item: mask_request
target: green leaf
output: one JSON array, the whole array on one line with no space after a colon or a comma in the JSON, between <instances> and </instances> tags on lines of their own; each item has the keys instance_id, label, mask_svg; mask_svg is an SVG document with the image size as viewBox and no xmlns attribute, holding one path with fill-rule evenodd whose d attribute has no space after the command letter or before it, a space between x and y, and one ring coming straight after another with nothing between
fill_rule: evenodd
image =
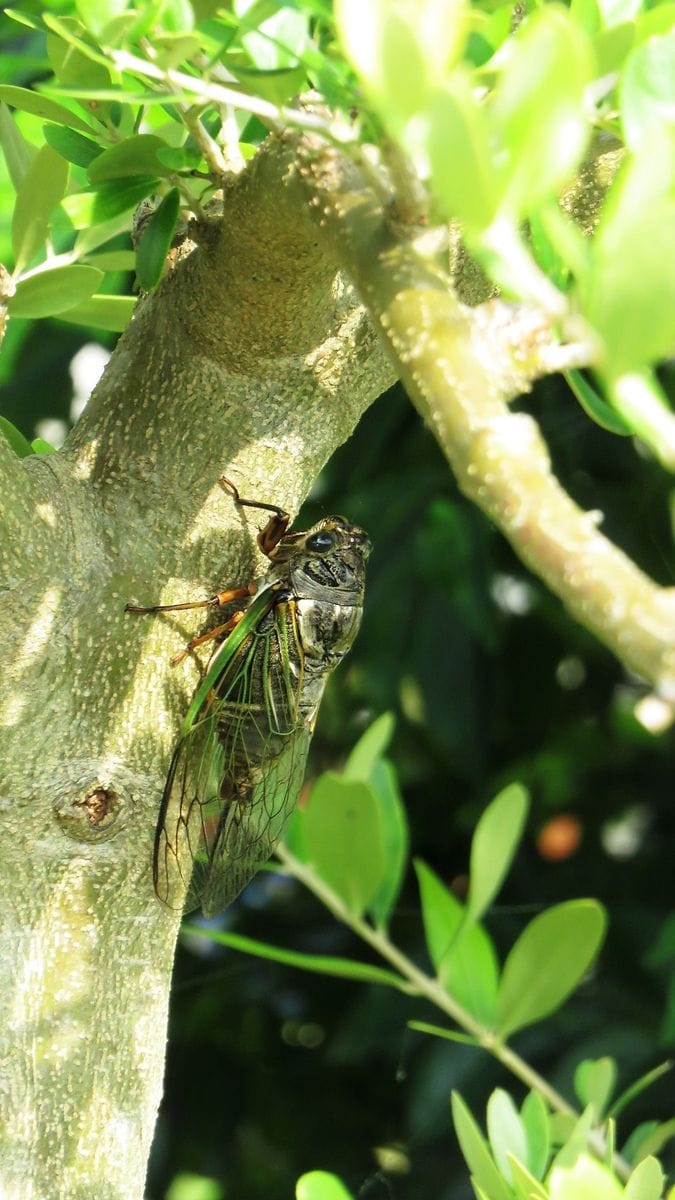
<instances>
[{"instance_id":1,"label":"green leaf","mask_svg":"<svg viewBox=\"0 0 675 1200\"><path fill-rule=\"evenodd\" d=\"M654 37L635 49L628 57L622 74L619 92L620 109L628 148L637 152L648 136L675 122L675 31L662 36Z\"/></svg>"},{"instance_id":2,"label":"green leaf","mask_svg":"<svg viewBox=\"0 0 675 1200\"><path fill-rule=\"evenodd\" d=\"M68 161L82 167L87 168L93 160L103 152L101 146L90 138L84 136L75 130L60 125L46 124L43 128L45 139L49 145Z\"/></svg>"},{"instance_id":3,"label":"green leaf","mask_svg":"<svg viewBox=\"0 0 675 1200\"><path fill-rule=\"evenodd\" d=\"M180 1172L173 1176L171 1183L164 1196L164 1200L224 1200L225 1194L220 1184L213 1178L188 1172Z\"/></svg>"},{"instance_id":4,"label":"green leaf","mask_svg":"<svg viewBox=\"0 0 675 1200\"><path fill-rule=\"evenodd\" d=\"M459 219L469 231L481 231L491 223L495 214L498 198L489 143L489 132L484 110L479 106L468 79L457 71L443 86L434 90L424 107L424 123L411 123L405 134L406 143L413 156L418 148L428 159L431 170L431 188L444 216Z\"/></svg>"},{"instance_id":5,"label":"green leaf","mask_svg":"<svg viewBox=\"0 0 675 1200\"><path fill-rule=\"evenodd\" d=\"M334 772L325 772L314 785L306 807L301 813L302 839L308 861L320 876L344 901L351 912L361 915L375 898L387 874L387 864L379 813L379 803L371 787L362 783L346 780Z\"/></svg>"},{"instance_id":6,"label":"green leaf","mask_svg":"<svg viewBox=\"0 0 675 1200\"><path fill-rule=\"evenodd\" d=\"M352 1194L347 1190L338 1177L323 1171L316 1170L305 1174L298 1180L296 1187L296 1200L353 1200Z\"/></svg>"},{"instance_id":7,"label":"green leaf","mask_svg":"<svg viewBox=\"0 0 675 1200\"><path fill-rule=\"evenodd\" d=\"M595 1060L584 1060L577 1066L574 1077L575 1090L584 1107L589 1104L593 1107L595 1123L600 1123L616 1083L617 1072L616 1063L612 1058L606 1056Z\"/></svg>"},{"instance_id":8,"label":"green leaf","mask_svg":"<svg viewBox=\"0 0 675 1200\"><path fill-rule=\"evenodd\" d=\"M554 1114L551 1120L554 1140L564 1139L553 1161L552 1169L557 1167L565 1170L573 1166L581 1154L585 1152L594 1121L593 1109L589 1106L575 1119L573 1114L561 1113Z\"/></svg>"},{"instance_id":9,"label":"green leaf","mask_svg":"<svg viewBox=\"0 0 675 1200\"><path fill-rule=\"evenodd\" d=\"M466 909L466 922L478 920L487 909L498 892L509 869L521 838L528 809L528 796L522 785L514 783L505 788L492 801L479 820L472 840L470 864L470 886Z\"/></svg>"},{"instance_id":10,"label":"green leaf","mask_svg":"<svg viewBox=\"0 0 675 1200\"><path fill-rule=\"evenodd\" d=\"M395 725L395 717L391 712L386 712L379 717L367 728L351 751L344 766L342 774L344 779L365 782L369 782L372 771L384 753L391 740Z\"/></svg>"},{"instance_id":11,"label":"green leaf","mask_svg":"<svg viewBox=\"0 0 675 1200\"><path fill-rule=\"evenodd\" d=\"M172 242L180 207L180 192L174 187L164 197L156 210L148 220L142 232L136 252L136 275L139 286L146 291L151 291L160 280Z\"/></svg>"},{"instance_id":12,"label":"green leaf","mask_svg":"<svg viewBox=\"0 0 675 1200\"><path fill-rule=\"evenodd\" d=\"M114 332L122 332L131 318L137 302L136 297L101 294L92 296L84 302L60 314L59 319L66 322Z\"/></svg>"},{"instance_id":13,"label":"green leaf","mask_svg":"<svg viewBox=\"0 0 675 1200\"><path fill-rule=\"evenodd\" d=\"M670 269L675 257L675 135L675 130L645 141L635 156L619 173L607 195L596 234L590 247L589 272L578 284L582 312L602 337L606 348L601 370L606 378L613 379L660 360L670 354L675 346L675 273Z\"/></svg>"},{"instance_id":14,"label":"green leaf","mask_svg":"<svg viewBox=\"0 0 675 1200\"><path fill-rule=\"evenodd\" d=\"M598 953L606 928L606 916L602 907L594 900L576 900L560 904L535 917L527 926L510 951L503 970L498 999L497 1022L499 1034L505 1038L517 1030L542 1019L557 1009L578 984Z\"/></svg>"},{"instance_id":15,"label":"green leaf","mask_svg":"<svg viewBox=\"0 0 675 1200\"><path fill-rule=\"evenodd\" d=\"M368 912L379 926L384 926L398 897L408 861L409 836L406 812L400 793L395 769L386 759L376 762L371 772L369 784L377 803L381 838L384 849L386 868L381 884L368 906Z\"/></svg>"},{"instance_id":16,"label":"green leaf","mask_svg":"<svg viewBox=\"0 0 675 1200\"><path fill-rule=\"evenodd\" d=\"M556 5L546 5L527 18L513 38L503 74L497 84L491 108L491 116L502 150L498 160L505 207L515 215L525 215L541 201L555 193L571 175L582 157L589 135L589 127L584 115L584 92L592 76L592 58L587 36L565 9Z\"/></svg>"},{"instance_id":17,"label":"green leaf","mask_svg":"<svg viewBox=\"0 0 675 1200\"><path fill-rule=\"evenodd\" d=\"M31 448L34 454L41 454L56 453L57 448L43 439L38 437L32 440L31 444Z\"/></svg>"},{"instance_id":18,"label":"green leaf","mask_svg":"<svg viewBox=\"0 0 675 1200\"><path fill-rule=\"evenodd\" d=\"M250 24L246 15L258 13L258 20L251 31L243 33L241 41L254 66L266 72L296 66L308 43L309 37L308 18L306 14L292 7L276 6L260 21L259 17L267 11L253 0L234 0L234 14L242 19L242 29L250 29Z\"/></svg>"},{"instance_id":19,"label":"green leaf","mask_svg":"<svg viewBox=\"0 0 675 1200\"><path fill-rule=\"evenodd\" d=\"M141 177L128 179L118 179L100 184L95 191L75 193L63 199L63 206L75 227L81 229L111 220L119 214L133 208L145 197L155 192L159 184L159 179Z\"/></svg>"},{"instance_id":20,"label":"green leaf","mask_svg":"<svg viewBox=\"0 0 675 1200\"><path fill-rule=\"evenodd\" d=\"M109 219L90 226L83 227L77 235L73 249L73 253L76 257L81 258L118 235L119 233L128 231L130 222L126 209ZM87 193L88 196L94 193Z\"/></svg>"},{"instance_id":21,"label":"green leaf","mask_svg":"<svg viewBox=\"0 0 675 1200\"><path fill-rule=\"evenodd\" d=\"M31 444L20 431L8 420L0 415L0 430L16 455L20 458L28 457L34 452Z\"/></svg>"},{"instance_id":22,"label":"green leaf","mask_svg":"<svg viewBox=\"0 0 675 1200\"><path fill-rule=\"evenodd\" d=\"M563 373L568 385L586 413L599 425L612 433L624 436L632 435L634 431L587 380L580 370L571 369Z\"/></svg>"},{"instance_id":23,"label":"green leaf","mask_svg":"<svg viewBox=\"0 0 675 1200\"><path fill-rule=\"evenodd\" d=\"M622 1200L623 1190L613 1174L606 1166L582 1154L570 1168L554 1167L549 1180L549 1190L550 1200Z\"/></svg>"},{"instance_id":24,"label":"green leaf","mask_svg":"<svg viewBox=\"0 0 675 1200\"><path fill-rule=\"evenodd\" d=\"M527 1137L527 1156L525 1162L536 1179L542 1179L549 1161L551 1136L549 1114L545 1104L538 1092L531 1091L525 1098L521 1108L521 1116Z\"/></svg>"},{"instance_id":25,"label":"green leaf","mask_svg":"<svg viewBox=\"0 0 675 1200\"><path fill-rule=\"evenodd\" d=\"M18 191L33 160L37 151L22 135L8 107L4 102L0 102L0 140L8 170L14 189Z\"/></svg>"},{"instance_id":26,"label":"green leaf","mask_svg":"<svg viewBox=\"0 0 675 1200\"><path fill-rule=\"evenodd\" d=\"M485 930L477 923L463 928L464 908L427 865L417 859L415 866L418 877L427 947L440 982L450 995L478 1020L491 1026L494 1022L498 985L498 966L493 944Z\"/></svg>"},{"instance_id":27,"label":"green leaf","mask_svg":"<svg viewBox=\"0 0 675 1200\"><path fill-rule=\"evenodd\" d=\"M14 317L32 318L36 319L59 314L81 303L92 295L103 277L103 273L93 267L79 264L74 264L42 271L18 282L15 295L9 302L9 310Z\"/></svg>"},{"instance_id":28,"label":"green leaf","mask_svg":"<svg viewBox=\"0 0 675 1200\"><path fill-rule=\"evenodd\" d=\"M629 1177L624 1190L624 1200L660 1200L663 1191L665 1180L664 1174L660 1164L655 1157L648 1156L637 1165Z\"/></svg>"},{"instance_id":29,"label":"green leaf","mask_svg":"<svg viewBox=\"0 0 675 1200\"><path fill-rule=\"evenodd\" d=\"M92 131L88 124L63 105L45 96L22 87L2 83L0 87L0 99L8 104L59 125L65 125L90 135Z\"/></svg>"},{"instance_id":30,"label":"green leaf","mask_svg":"<svg viewBox=\"0 0 675 1200\"><path fill-rule=\"evenodd\" d=\"M15 271L19 272L43 249L49 230L51 213L64 194L68 178L68 164L50 146L46 145L40 149L30 165L18 190L12 224L12 244L15 260Z\"/></svg>"},{"instance_id":31,"label":"green leaf","mask_svg":"<svg viewBox=\"0 0 675 1200\"><path fill-rule=\"evenodd\" d=\"M467 1106L458 1092L452 1091L452 1112L454 1125L462 1153L469 1168L479 1187L493 1200L511 1200L510 1190L500 1175L488 1148L487 1143Z\"/></svg>"},{"instance_id":32,"label":"green leaf","mask_svg":"<svg viewBox=\"0 0 675 1200\"><path fill-rule=\"evenodd\" d=\"M87 40L83 26L77 19L67 16L62 18L50 12L46 11L42 13L45 24L57 37L51 38L49 43L50 57L56 75L65 83L86 78L92 81L104 78L110 81L109 63L104 54ZM58 40L66 44L58 46Z\"/></svg>"},{"instance_id":33,"label":"green leaf","mask_svg":"<svg viewBox=\"0 0 675 1200\"><path fill-rule=\"evenodd\" d=\"M509 1154L522 1162L527 1163L527 1142L526 1133L520 1116L510 1095L500 1087L492 1092L487 1105L487 1129L489 1142L495 1162L502 1175L509 1183L513 1180L509 1159Z\"/></svg>"},{"instance_id":34,"label":"green leaf","mask_svg":"<svg viewBox=\"0 0 675 1200\"><path fill-rule=\"evenodd\" d=\"M509 1161L512 1184L518 1200L549 1200L548 1190L527 1169L524 1165L510 1156Z\"/></svg>"},{"instance_id":35,"label":"green leaf","mask_svg":"<svg viewBox=\"0 0 675 1200\"><path fill-rule=\"evenodd\" d=\"M186 924L182 928L182 933L205 938L238 951L314 973L392 987L405 992L409 990L408 982L393 972L369 964L334 956L308 954L277 947L245 936L206 927Z\"/></svg>"},{"instance_id":36,"label":"green leaf","mask_svg":"<svg viewBox=\"0 0 675 1200\"><path fill-rule=\"evenodd\" d=\"M100 154L91 164L88 172L91 183L95 185L105 181L127 179L134 176L150 177L167 175L172 172L158 158L156 151L166 148L166 142L161 138L152 134L138 134L128 138Z\"/></svg>"},{"instance_id":37,"label":"green leaf","mask_svg":"<svg viewBox=\"0 0 675 1200\"><path fill-rule=\"evenodd\" d=\"M338 0L335 6L336 25L347 54L376 105L382 119L396 125L412 116L423 106L425 90L447 78L449 70L461 53L468 31L465 0L401 0L394 6L387 0Z\"/></svg>"},{"instance_id":38,"label":"green leaf","mask_svg":"<svg viewBox=\"0 0 675 1200\"><path fill-rule=\"evenodd\" d=\"M76 0L77 11L85 27L98 39L110 21L125 11L128 6L128 0Z\"/></svg>"},{"instance_id":39,"label":"green leaf","mask_svg":"<svg viewBox=\"0 0 675 1200\"><path fill-rule=\"evenodd\" d=\"M337 27L348 57L359 75L380 116L395 133L399 133L406 123L420 108L428 81L427 65L414 28L414 14L405 3L394 8L387 0L341 0L337 0L335 11Z\"/></svg>"},{"instance_id":40,"label":"green leaf","mask_svg":"<svg viewBox=\"0 0 675 1200\"><path fill-rule=\"evenodd\" d=\"M120 249L91 254L87 259L88 263L105 272L130 272L135 270L136 256L134 251Z\"/></svg>"},{"instance_id":41,"label":"green leaf","mask_svg":"<svg viewBox=\"0 0 675 1200\"><path fill-rule=\"evenodd\" d=\"M641 0L598 0L598 5L603 23L608 28L620 23L633 21L643 6Z\"/></svg>"},{"instance_id":42,"label":"green leaf","mask_svg":"<svg viewBox=\"0 0 675 1200\"><path fill-rule=\"evenodd\" d=\"M3 9L5 16L28 28L42 32L44 31L44 27L41 21L36 17L31 14L10 8Z\"/></svg>"},{"instance_id":43,"label":"green leaf","mask_svg":"<svg viewBox=\"0 0 675 1200\"><path fill-rule=\"evenodd\" d=\"M637 1143L633 1151L633 1157L639 1161L650 1155L655 1155L661 1152L664 1146L675 1137L675 1118L668 1121L660 1123L647 1123L647 1128L643 1137ZM630 1138L631 1144L634 1139Z\"/></svg>"}]
</instances>

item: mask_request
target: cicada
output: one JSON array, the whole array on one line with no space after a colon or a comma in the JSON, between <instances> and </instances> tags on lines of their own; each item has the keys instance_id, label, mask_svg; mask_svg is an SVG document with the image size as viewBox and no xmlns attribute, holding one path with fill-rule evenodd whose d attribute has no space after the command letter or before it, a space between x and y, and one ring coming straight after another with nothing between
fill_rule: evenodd
<instances>
[{"instance_id":1,"label":"cicada","mask_svg":"<svg viewBox=\"0 0 675 1200\"><path fill-rule=\"evenodd\" d=\"M224 479L238 505L259 508L272 513L256 540L271 564L266 574L248 587L228 589L202 601L145 608L127 605L127 611L149 613L203 607L218 609L234 599L248 602L221 625L192 640L173 662L207 639L220 639L184 718L172 756L162 797L154 847L154 886L159 899L171 907L201 908L207 917L225 908L269 857L296 802L303 780L308 748L327 678L351 647L361 622L366 560L371 548L366 532L339 516L326 517L305 532L289 532L290 515L276 505L242 499L233 484Z\"/></svg>"}]
</instances>

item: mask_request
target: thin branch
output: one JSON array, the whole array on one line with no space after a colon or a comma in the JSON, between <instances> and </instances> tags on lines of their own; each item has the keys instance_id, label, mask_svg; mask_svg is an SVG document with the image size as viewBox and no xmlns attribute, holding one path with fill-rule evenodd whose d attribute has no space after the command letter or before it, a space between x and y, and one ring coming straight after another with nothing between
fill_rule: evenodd
<instances>
[{"instance_id":1,"label":"thin branch","mask_svg":"<svg viewBox=\"0 0 675 1200\"><path fill-rule=\"evenodd\" d=\"M530 1089L539 1093L554 1112L576 1117L580 1115L549 1082L497 1036L494 1031L477 1020L450 995L437 978L431 977L421 970L401 951L391 941L384 930L376 928L350 910L340 897L308 866L295 857L282 842L276 849L275 854L287 870L315 895L333 916L351 929L409 982L417 994L431 1002L473 1038L477 1044L500 1061L510 1072ZM597 1156L604 1159L607 1141L598 1129L589 1135L589 1144ZM616 1154L613 1158L613 1166L620 1178L627 1179L630 1172L630 1166Z\"/></svg>"}]
</instances>

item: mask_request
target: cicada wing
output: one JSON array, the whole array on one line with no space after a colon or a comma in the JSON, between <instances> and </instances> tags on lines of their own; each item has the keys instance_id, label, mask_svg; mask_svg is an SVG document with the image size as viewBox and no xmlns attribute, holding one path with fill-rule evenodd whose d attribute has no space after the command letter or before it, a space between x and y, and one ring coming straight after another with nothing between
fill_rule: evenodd
<instances>
[{"instance_id":1,"label":"cicada wing","mask_svg":"<svg viewBox=\"0 0 675 1200\"><path fill-rule=\"evenodd\" d=\"M298 795L302 782L314 713L301 710L303 654L293 610L286 601L275 603L275 593L271 590L260 596L234 631L209 670L193 704L189 728L176 745L164 791L155 842L154 877L158 897L172 907L190 909L201 903L206 916L215 914L233 900L261 864L269 857Z\"/></svg>"},{"instance_id":2,"label":"cicada wing","mask_svg":"<svg viewBox=\"0 0 675 1200\"><path fill-rule=\"evenodd\" d=\"M154 884L157 895L168 907L190 911L198 906L208 872L212 848L217 836L222 806L220 787L224 769L222 747L217 735L215 714L208 711L178 743L173 754L163 794L155 840L154 861Z\"/></svg>"},{"instance_id":3,"label":"cicada wing","mask_svg":"<svg viewBox=\"0 0 675 1200\"><path fill-rule=\"evenodd\" d=\"M207 917L220 912L235 899L251 878L270 857L282 834L286 822L296 803L303 781L311 733L309 727L302 725L289 737L283 750L266 764L248 790L231 801L223 813L221 824L211 855L201 896L202 910Z\"/></svg>"}]
</instances>

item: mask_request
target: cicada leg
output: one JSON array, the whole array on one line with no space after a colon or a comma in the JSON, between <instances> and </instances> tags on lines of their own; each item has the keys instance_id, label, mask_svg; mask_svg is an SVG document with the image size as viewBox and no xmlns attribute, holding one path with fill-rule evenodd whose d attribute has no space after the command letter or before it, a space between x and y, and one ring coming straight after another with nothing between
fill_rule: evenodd
<instances>
[{"instance_id":1,"label":"cicada leg","mask_svg":"<svg viewBox=\"0 0 675 1200\"><path fill-rule=\"evenodd\" d=\"M264 527L259 531L257 539L260 551L273 561L275 549L286 533L290 520L290 514L277 505L250 500L241 498L238 490L235 484L224 475L220 477L220 482L229 489L237 505L261 509L273 513Z\"/></svg>"},{"instance_id":2,"label":"cicada leg","mask_svg":"<svg viewBox=\"0 0 675 1200\"><path fill-rule=\"evenodd\" d=\"M165 605L141 606L126 604L124 611L142 615L160 612L182 611L209 607L213 608L220 607L234 600L243 598L254 594L255 588L249 586L237 588L228 589L203 600L199 601Z\"/></svg>"},{"instance_id":3,"label":"cicada leg","mask_svg":"<svg viewBox=\"0 0 675 1200\"><path fill-rule=\"evenodd\" d=\"M237 610L226 622L219 625L201 635L197 636L189 641L183 649L171 658L170 662L172 666L179 665L194 648L231 631L239 622L245 614L245 610Z\"/></svg>"}]
</instances>

